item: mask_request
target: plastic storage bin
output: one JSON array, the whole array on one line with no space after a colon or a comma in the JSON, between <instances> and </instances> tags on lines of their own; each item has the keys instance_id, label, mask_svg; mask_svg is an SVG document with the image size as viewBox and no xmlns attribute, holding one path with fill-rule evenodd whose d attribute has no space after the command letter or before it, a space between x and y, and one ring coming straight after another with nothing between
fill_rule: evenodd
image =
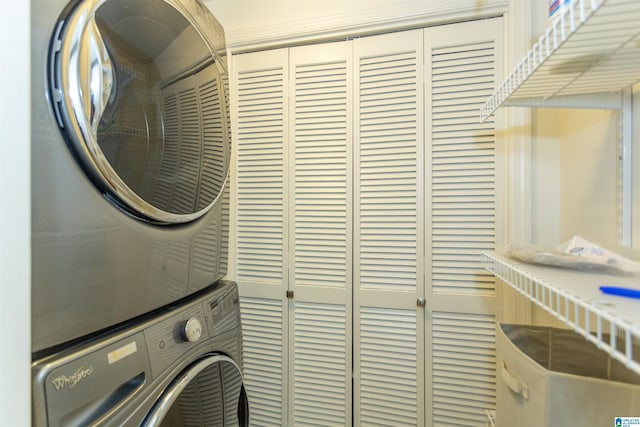
<instances>
[{"instance_id":1,"label":"plastic storage bin","mask_svg":"<svg viewBox=\"0 0 640 427\"><path fill-rule=\"evenodd\" d=\"M500 427L514 426L523 427L614 426L615 417L640 417L640 377L573 331L555 328L505 324L499 324L496 329L497 376L496 425Z\"/></svg>"}]
</instances>

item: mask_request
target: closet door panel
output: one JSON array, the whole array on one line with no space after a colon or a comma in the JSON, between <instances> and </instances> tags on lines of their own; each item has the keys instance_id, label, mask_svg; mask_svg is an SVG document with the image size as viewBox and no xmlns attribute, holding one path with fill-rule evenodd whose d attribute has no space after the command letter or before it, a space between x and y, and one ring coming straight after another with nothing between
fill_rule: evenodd
<instances>
[{"instance_id":1,"label":"closet door panel","mask_svg":"<svg viewBox=\"0 0 640 427\"><path fill-rule=\"evenodd\" d=\"M336 289L351 289L351 168L351 103L351 63L349 43L345 42L291 49L291 127L290 134L292 143L289 148L290 164L290 198L292 205L292 217L290 230L293 267L290 277L296 292L305 292L304 287L313 287L317 293L333 294Z\"/></svg>"},{"instance_id":2,"label":"closet door panel","mask_svg":"<svg viewBox=\"0 0 640 427\"><path fill-rule=\"evenodd\" d=\"M424 292L423 269L423 150L422 31L409 31L354 40L355 85L354 124L354 314L354 390L354 425L423 425L424 413L422 378L424 374L424 312L415 305Z\"/></svg>"},{"instance_id":3,"label":"closet door panel","mask_svg":"<svg viewBox=\"0 0 640 427\"><path fill-rule=\"evenodd\" d=\"M473 314L442 310L433 312L431 319L432 336L431 343L431 383L433 396L432 401L432 426L459 425L485 427L485 413L486 409L495 409L495 320L493 314Z\"/></svg>"},{"instance_id":4,"label":"closet door panel","mask_svg":"<svg viewBox=\"0 0 640 427\"><path fill-rule=\"evenodd\" d=\"M417 348L416 333L416 311L378 307L360 307L358 314L358 331L357 340L359 344L357 354L356 383L356 426L387 426L394 425L413 426L420 425L421 412L419 387L421 380L418 374L421 370L419 366L421 349Z\"/></svg>"},{"instance_id":5,"label":"closet door panel","mask_svg":"<svg viewBox=\"0 0 640 427\"><path fill-rule=\"evenodd\" d=\"M345 42L290 48L290 122L288 154L290 215L289 220L289 289L293 291L290 324L290 382L289 417L290 425L344 426L351 424L352 295L352 179L352 134L351 127L352 91L352 72L350 44Z\"/></svg>"},{"instance_id":6,"label":"closet door panel","mask_svg":"<svg viewBox=\"0 0 640 427\"><path fill-rule=\"evenodd\" d=\"M286 146L288 127L288 49L233 56L235 131L234 135L235 173L232 177L234 183L236 219L232 231L235 240L236 280L239 286L243 333L245 383L251 406L251 426L287 425L286 405L288 369L288 304L285 296L287 288L287 248L288 230L287 169Z\"/></svg>"},{"instance_id":7,"label":"closet door panel","mask_svg":"<svg viewBox=\"0 0 640 427\"><path fill-rule=\"evenodd\" d=\"M426 389L428 425L439 426L451 425L484 426L485 410L495 408L495 284L492 276L481 267L479 255L481 251L494 249L496 240L496 136L494 118L481 124L478 118L479 107L493 91L500 62L502 20L497 19L469 22L425 29L426 96L425 111L427 137L426 215L427 232L426 253L427 289L427 365Z\"/></svg>"},{"instance_id":8,"label":"closet door panel","mask_svg":"<svg viewBox=\"0 0 640 427\"><path fill-rule=\"evenodd\" d=\"M236 166L237 250L237 282L260 283L282 286L286 284L286 220L287 205L286 182L286 145L288 126L287 110L288 54L287 49L234 57L236 97L236 144L237 160Z\"/></svg>"},{"instance_id":9,"label":"closet door panel","mask_svg":"<svg viewBox=\"0 0 640 427\"><path fill-rule=\"evenodd\" d=\"M286 340L286 326L282 301L274 299L247 297L240 296L241 317L243 334L243 372L245 385L250 403L250 426L285 425L286 414L283 410L286 404L285 394L283 388L286 383L286 370L283 370L283 344Z\"/></svg>"},{"instance_id":10,"label":"closet door panel","mask_svg":"<svg viewBox=\"0 0 640 427\"><path fill-rule=\"evenodd\" d=\"M351 405L350 364L345 363L351 359L350 338L350 331L345 328L351 323L347 316L350 311L342 304L334 304L303 302L295 302L293 321L294 335L292 349L293 377L291 383L291 390L293 398L293 413L291 425L344 426L350 424Z\"/></svg>"}]
</instances>

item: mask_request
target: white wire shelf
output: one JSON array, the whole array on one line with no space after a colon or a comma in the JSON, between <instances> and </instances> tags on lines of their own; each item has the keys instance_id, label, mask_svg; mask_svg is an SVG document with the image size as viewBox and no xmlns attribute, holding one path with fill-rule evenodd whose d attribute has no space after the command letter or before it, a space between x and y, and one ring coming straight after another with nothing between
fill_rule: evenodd
<instances>
[{"instance_id":1,"label":"white wire shelf","mask_svg":"<svg viewBox=\"0 0 640 427\"><path fill-rule=\"evenodd\" d=\"M603 294L598 290L601 285L640 288L640 279L636 276L621 276L580 271L527 264L492 252L483 252L481 258L484 267L517 291L560 320L614 358L625 364L628 368L640 375L640 354L633 354L633 343L640 341L640 300Z\"/></svg>"},{"instance_id":2,"label":"white wire shelf","mask_svg":"<svg viewBox=\"0 0 640 427\"><path fill-rule=\"evenodd\" d=\"M545 33L481 108L480 117L483 122L501 105L542 106L621 109L622 105L621 91L640 81L640 0L572 0L566 9L555 19Z\"/></svg>"}]
</instances>

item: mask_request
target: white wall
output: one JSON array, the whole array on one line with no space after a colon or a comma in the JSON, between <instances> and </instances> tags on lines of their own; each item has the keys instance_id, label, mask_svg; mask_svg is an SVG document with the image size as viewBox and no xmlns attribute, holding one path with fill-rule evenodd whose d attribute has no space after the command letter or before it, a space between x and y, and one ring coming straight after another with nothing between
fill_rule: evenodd
<instances>
[{"instance_id":1,"label":"white wall","mask_svg":"<svg viewBox=\"0 0 640 427\"><path fill-rule=\"evenodd\" d=\"M0 92L2 96L0 103L0 198L2 205L0 212L0 286L2 293L0 300L0 324L2 328L2 337L0 347L0 365L2 369L2 378L0 392L0 424L7 426L26 426L30 424L30 245L30 126L29 117L30 95L29 43L30 25L30 2L0 0L0 7L5 13L0 32L0 50L3 56L0 68Z\"/></svg>"},{"instance_id":2,"label":"white wall","mask_svg":"<svg viewBox=\"0 0 640 427\"><path fill-rule=\"evenodd\" d=\"M588 239L611 247L616 241L616 115L613 111L591 110L568 110L560 110L560 148L561 158L560 195L561 207L560 240L565 241L575 234L579 234Z\"/></svg>"},{"instance_id":3,"label":"white wall","mask_svg":"<svg viewBox=\"0 0 640 427\"><path fill-rule=\"evenodd\" d=\"M617 241L617 198L616 182L617 131L618 125L617 112L608 110L570 109L540 109L534 113L534 132L532 145L533 167L532 179L533 185L533 242L547 248L552 248L568 240L575 234L631 259L640 260L640 248L637 244L632 248L619 245ZM640 191L638 184L638 169L636 165L636 180L634 190L636 204ZM634 215L640 215L636 207Z\"/></svg>"},{"instance_id":4,"label":"white wall","mask_svg":"<svg viewBox=\"0 0 640 427\"><path fill-rule=\"evenodd\" d=\"M561 201L560 197L561 157L561 146L559 132L559 118L562 110L554 109L540 109L533 110L532 143L532 200L532 242L543 247L549 248L557 246L560 242L560 229Z\"/></svg>"}]
</instances>

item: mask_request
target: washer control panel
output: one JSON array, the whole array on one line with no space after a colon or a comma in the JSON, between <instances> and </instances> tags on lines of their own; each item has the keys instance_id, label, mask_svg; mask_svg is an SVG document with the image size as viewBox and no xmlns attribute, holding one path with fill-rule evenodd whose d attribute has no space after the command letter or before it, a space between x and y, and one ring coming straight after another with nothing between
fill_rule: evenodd
<instances>
[{"instance_id":1,"label":"washer control panel","mask_svg":"<svg viewBox=\"0 0 640 427\"><path fill-rule=\"evenodd\" d=\"M166 373L168 379L171 369L184 368L180 363L185 364L209 353L224 352L231 354L241 354L239 300L237 285L232 282L221 281L202 292L158 311L148 318L123 329L66 349L33 362L33 405L37 417L33 425L86 425L87 415L97 410L96 402L106 405L132 395Z\"/></svg>"},{"instance_id":2,"label":"washer control panel","mask_svg":"<svg viewBox=\"0 0 640 427\"><path fill-rule=\"evenodd\" d=\"M205 310L208 314L207 321L210 336L216 336L235 328L240 324L239 297L237 287L233 286L228 288L224 294L211 296L204 301L205 306Z\"/></svg>"},{"instance_id":3,"label":"washer control panel","mask_svg":"<svg viewBox=\"0 0 640 427\"><path fill-rule=\"evenodd\" d=\"M179 308L148 327L144 331L151 364L151 370L154 378L161 374L164 370L193 348L202 345L222 333L232 329L240 324L239 315L237 287L221 282L214 290L199 298L186 302L183 308Z\"/></svg>"}]
</instances>

